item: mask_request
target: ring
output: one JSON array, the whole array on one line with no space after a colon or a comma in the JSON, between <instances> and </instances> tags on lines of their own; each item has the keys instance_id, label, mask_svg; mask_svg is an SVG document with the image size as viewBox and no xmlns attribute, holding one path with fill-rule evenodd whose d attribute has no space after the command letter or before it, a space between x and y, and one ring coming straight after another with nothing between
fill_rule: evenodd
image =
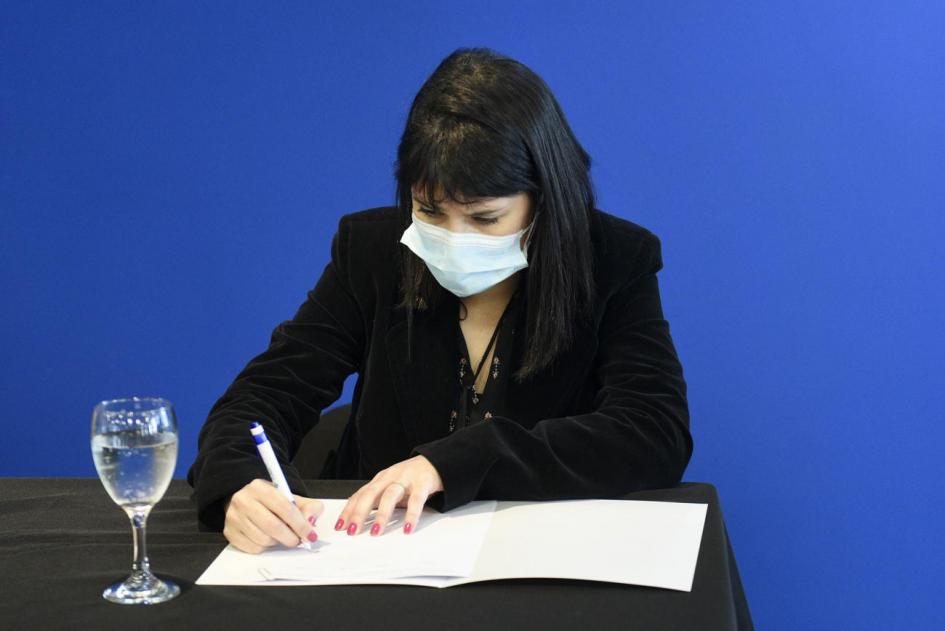
<instances>
[{"instance_id":1,"label":"ring","mask_svg":"<svg viewBox=\"0 0 945 631\"><path fill-rule=\"evenodd\" d=\"M406 492L407 488L406 485L403 484L399 482L394 482L389 484L395 484L401 486Z\"/></svg>"}]
</instances>

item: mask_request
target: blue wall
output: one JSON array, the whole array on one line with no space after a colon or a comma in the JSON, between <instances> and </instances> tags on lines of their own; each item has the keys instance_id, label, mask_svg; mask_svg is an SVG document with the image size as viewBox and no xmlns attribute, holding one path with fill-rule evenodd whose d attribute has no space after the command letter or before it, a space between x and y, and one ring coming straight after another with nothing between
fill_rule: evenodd
<instances>
[{"instance_id":1,"label":"blue wall","mask_svg":"<svg viewBox=\"0 0 945 631\"><path fill-rule=\"evenodd\" d=\"M945 503L945 270L940 243L945 235L945 10L939 2L631 3L567 2L481 3L399 3L125 3L4 3L0 13L0 214L0 354L1 475L94 476L87 440L91 407L100 399L135 393L164 395L177 406L183 441L178 476L194 457L196 434L210 406L247 360L265 347L272 326L291 315L321 272L339 215L393 200L392 161L409 102L439 60L459 45L488 45L520 59L548 80L592 157L601 207L649 227L663 239L665 268L661 275L664 305L689 381L696 451L686 478L716 483L759 629L932 628L943 582Z\"/></svg>"}]
</instances>

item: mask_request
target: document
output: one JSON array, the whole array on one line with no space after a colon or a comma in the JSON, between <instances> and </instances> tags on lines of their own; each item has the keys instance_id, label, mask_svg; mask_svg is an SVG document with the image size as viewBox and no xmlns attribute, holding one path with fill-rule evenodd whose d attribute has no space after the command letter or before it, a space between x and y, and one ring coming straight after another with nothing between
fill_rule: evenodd
<instances>
[{"instance_id":1,"label":"document","mask_svg":"<svg viewBox=\"0 0 945 631\"><path fill-rule=\"evenodd\" d=\"M370 537L371 517L356 537L332 528L347 500L326 499L324 512L319 520L319 538L312 550L277 548L253 556L228 545L196 582L200 585L299 585L390 584L444 587L479 581L522 578L554 578L612 582L691 591L707 508L707 504L618 500L570 500L533 502L475 501L443 514L425 507L417 527L411 535L402 534L405 509L396 509L382 536Z\"/></svg>"}]
</instances>

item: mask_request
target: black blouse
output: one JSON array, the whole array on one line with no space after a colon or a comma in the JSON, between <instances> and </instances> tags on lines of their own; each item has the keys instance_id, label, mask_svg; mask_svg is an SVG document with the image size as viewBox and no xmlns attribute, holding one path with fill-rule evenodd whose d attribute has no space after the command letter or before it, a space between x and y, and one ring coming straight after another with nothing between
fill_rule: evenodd
<instances>
[{"instance_id":1,"label":"black blouse","mask_svg":"<svg viewBox=\"0 0 945 631\"><path fill-rule=\"evenodd\" d=\"M456 323L458 364L458 387L456 402L450 412L449 421L449 432L490 419L505 412L505 404L508 375L511 367L508 362L515 332L514 325L519 308L520 298L520 290L516 289L498 322L490 343L479 360L474 363L468 355L468 348L458 322ZM481 393L476 391L475 386L480 370L486 370L489 374ZM494 346L493 359L485 366L485 360Z\"/></svg>"}]
</instances>

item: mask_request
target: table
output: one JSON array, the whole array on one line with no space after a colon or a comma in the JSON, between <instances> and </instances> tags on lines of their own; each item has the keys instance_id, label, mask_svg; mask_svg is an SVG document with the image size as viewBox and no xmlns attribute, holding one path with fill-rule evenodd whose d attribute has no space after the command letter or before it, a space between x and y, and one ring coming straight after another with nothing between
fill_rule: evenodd
<instances>
[{"instance_id":1,"label":"table","mask_svg":"<svg viewBox=\"0 0 945 631\"><path fill-rule=\"evenodd\" d=\"M393 585L265 587L195 586L195 580L227 544L221 533L199 532L188 484L175 479L149 519L148 548L153 572L178 582L183 594L169 603L149 606L111 605L100 597L104 587L127 576L132 560L131 530L126 516L109 498L97 478L0 478L0 629L215 629L323 629L327 631L363 630L486 629L597 630L622 629L751 630L753 625L714 486L688 482L673 488L628 494L625 499L708 503L708 511L692 592L593 582L546 579L521 579L474 583L442 589ZM305 482L314 497L347 498L365 482L349 480Z\"/></svg>"}]
</instances>

